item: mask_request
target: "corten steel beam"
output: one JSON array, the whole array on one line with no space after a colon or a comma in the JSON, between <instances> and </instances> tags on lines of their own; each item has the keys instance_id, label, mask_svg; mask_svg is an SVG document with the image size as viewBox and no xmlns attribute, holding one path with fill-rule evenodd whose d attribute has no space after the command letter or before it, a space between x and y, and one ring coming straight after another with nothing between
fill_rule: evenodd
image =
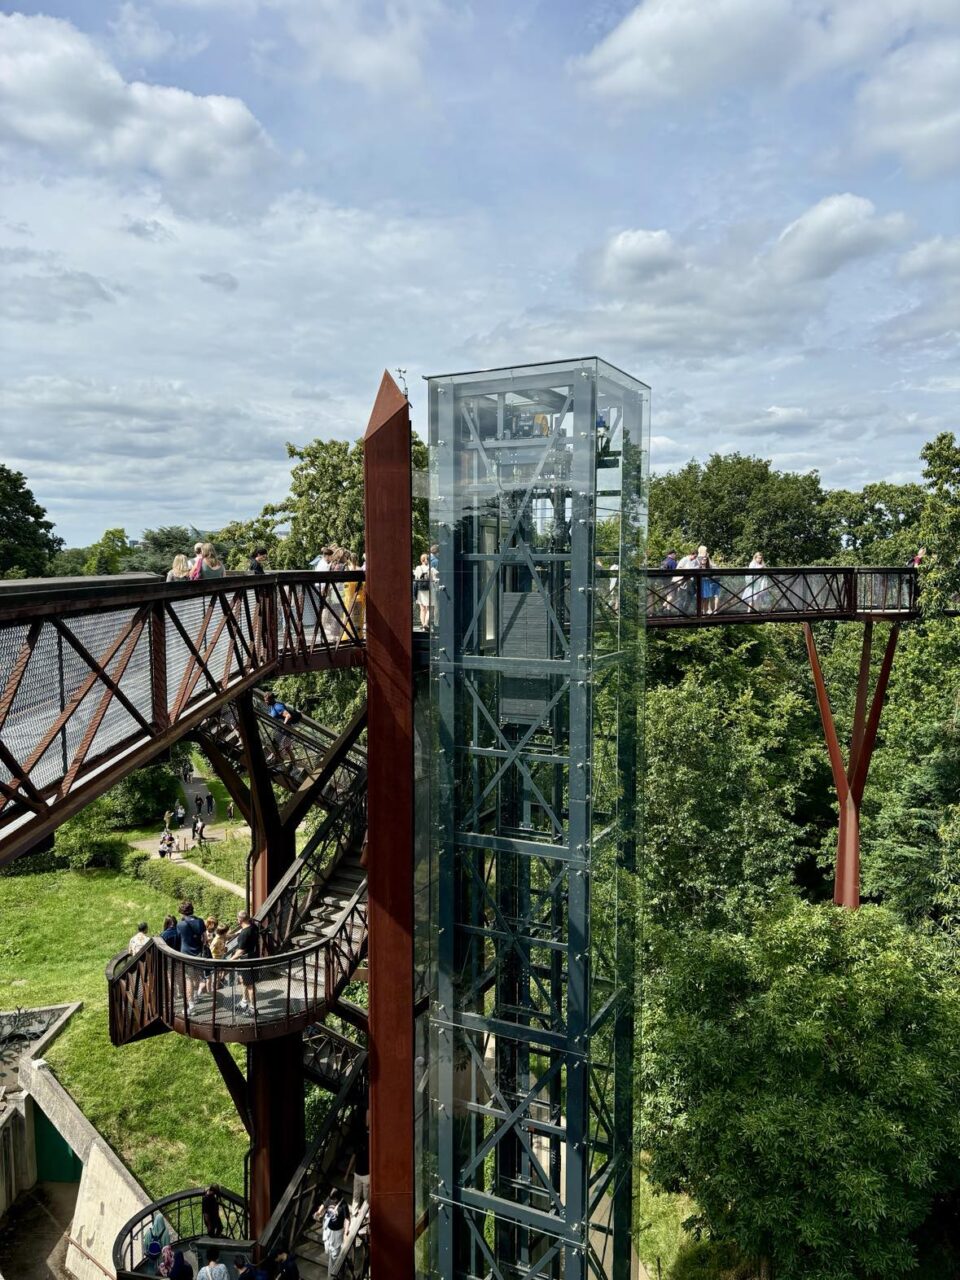
<instances>
[{"instance_id":1,"label":"corten steel beam","mask_svg":"<svg viewBox=\"0 0 960 1280\"><path fill-rule=\"evenodd\" d=\"M339 765L339 761L343 753L356 743L367 723L366 705L362 705L357 711L346 726L328 748L318 770L313 773L294 794L284 807L280 815L283 826L296 828L326 786Z\"/></svg>"},{"instance_id":2,"label":"corten steel beam","mask_svg":"<svg viewBox=\"0 0 960 1280\"><path fill-rule=\"evenodd\" d=\"M371 1186L370 1237L372 1275L411 1280L414 1272L413 1065L414 1061L413 908L413 649L410 588L412 512L411 434L408 401L385 372L364 438L366 552L367 556L368 820L370 1123Z\"/></svg>"},{"instance_id":3,"label":"corten steel beam","mask_svg":"<svg viewBox=\"0 0 960 1280\"><path fill-rule=\"evenodd\" d=\"M201 728L197 730L193 736L236 805L245 821L252 827L254 823L254 810L250 789L234 768L232 761L223 753L217 740Z\"/></svg>"},{"instance_id":4,"label":"corten steel beam","mask_svg":"<svg viewBox=\"0 0 960 1280\"><path fill-rule=\"evenodd\" d=\"M248 694L237 701L237 727L241 738L253 809L252 842L254 856L251 881L251 912L257 912L295 859L295 826L283 824L273 788L259 731L259 722L252 705L252 694Z\"/></svg>"},{"instance_id":5,"label":"corten steel beam","mask_svg":"<svg viewBox=\"0 0 960 1280\"><path fill-rule=\"evenodd\" d=\"M834 898L835 904L851 909L859 907L860 883L860 809L898 639L899 625L892 625L868 712L867 705L873 634L872 622L865 625L848 762L845 766L811 625L805 621L804 634L839 807L839 819Z\"/></svg>"}]
</instances>

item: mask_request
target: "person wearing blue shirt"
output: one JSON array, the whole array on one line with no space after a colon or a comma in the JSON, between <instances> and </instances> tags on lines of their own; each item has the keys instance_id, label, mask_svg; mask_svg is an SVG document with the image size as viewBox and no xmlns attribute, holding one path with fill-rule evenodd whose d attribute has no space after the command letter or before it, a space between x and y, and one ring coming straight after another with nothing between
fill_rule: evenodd
<instances>
[{"instance_id":1,"label":"person wearing blue shirt","mask_svg":"<svg viewBox=\"0 0 960 1280\"><path fill-rule=\"evenodd\" d=\"M181 918L177 926L180 942L180 950L185 955L199 957L202 953L205 930L205 923L194 915L192 901L186 900L179 905ZM184 980L187 1005L186 1012L188 1017L194 1012L195 1004L194 996L195 980L190 966L184 966Z\"/></svg>"}]
</instances>

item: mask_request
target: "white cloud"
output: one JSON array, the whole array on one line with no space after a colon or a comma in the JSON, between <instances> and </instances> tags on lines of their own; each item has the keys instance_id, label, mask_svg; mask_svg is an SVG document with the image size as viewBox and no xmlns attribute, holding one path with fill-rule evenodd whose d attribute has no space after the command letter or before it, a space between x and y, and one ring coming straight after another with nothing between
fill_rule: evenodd
<instances>
[{"instance_id":1,"label":"white cloud","mask_svg":"<svg viewBox=\"0 0 960 1280\"><path fill-rule=\"evenodd\" d=\"M650 230L637 229L621 231L610 238L604 247L601 260L600 273L602 283L609 287L618 288L633 281L640 281L675 269L682 265L682 256L671 235L665 230Z\"/></svg>"},{"instance_id":2,"label":"white cloud","mask_svg":"<svg viewBox=\"0 0 960 1280\"><path fill-rule=\"evenodd\" d=\"M260 0L264 7L276 11L302 56L302 73L309 78L331 78L357 85L377 95L420 89L424 79L424 59L429 33L451 13L444 0ZM268 44L260 47L260 62L267 66L275 46Z\"/></svg>"},{"instance_id":3,"label":"white cloud","mask_svg":"<svg viewBox=\"0 0 960 1280\"><path fill-rule=\"evenodd\" d=\"M264 129L241 100L222 96L201 96L176 88L126 81L89 38L61 19L0 14L0 138L35 146L46 152L98 167L144 171L171 183L203 187L243 180L272 161L274 150Z\"/></svg>"},{"instance_id":4,"label":"white cloud","mask_svg":"<svg viewBox=\"0 0 960 1280\"><path fill-rule=\"evenodd\" d=\"M871 254L895 244L907 231L907 221L901 212L878 217L873 203L865 198L846 193L825 197L784 229L769 256L770 267L779 278L789 280L814 280L828 277L849 261Z\"/></svg>"},{"instance_id":5,"label":"white cloud","mask_svg":"<svg viewBox=\"0 0 960 1280\"><path fill-rule=\"evenodd\" d=\"M870 153L893 153L912 175L923 178L960 170L960 39L940 39L911 44L896 50L885 59L879 69L860 89L857 101L857 135L860 145Z\"/></svg>"},{"instance_id":6,"label":"white cloud","mask_svg":"<svg viewBox=\"0 0 960 1280\"><path fill-rule=\"evenodd\" d=\"M119 58L142 63L150 63L165 58L180 60L195 56L207 47L208 41L204 35L188 39L161 27L151 12L137 7L131 0L124 0L117 11L117 15L108 25L111 35L111 43Z\"/></svg>"},{"instance_id":7,"label":"white cloud","mask_svg":"<svg viewBox=\"0 0 960 1280\"><path fill-rule=\"evenodd\" d=\"M574 61L574 70L596 94L609 99L643 102L704 96L724 89L764 83L800 83L834 68L858 67L923 27L960 25L960 12L954 0L709 0L648 0L638 5L585 56Z\"/></svg>"},{"instance_id":8,"label":"white cloud","mask_svg":"<svg viewBox=\"0 0 960 1280\"><path fill-rule=\"evenodd\" d=\"M952 238L938 236L929 240L918 243L901 258L899 266L899 274L905 278L928 277L941 277L945 275L960 275L960 236Z\"/></svg>"}]
</instances>

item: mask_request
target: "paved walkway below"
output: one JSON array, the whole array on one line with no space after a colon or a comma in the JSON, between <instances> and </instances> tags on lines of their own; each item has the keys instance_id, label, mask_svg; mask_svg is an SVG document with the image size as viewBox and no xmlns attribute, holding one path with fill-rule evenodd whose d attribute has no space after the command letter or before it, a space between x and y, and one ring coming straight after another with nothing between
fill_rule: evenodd
<instances>
[{"instance_id":1,"label":"paved walkway below","mask_svg":"<svg viewBox=\"0 0 960 1280\"><path fill-rule=\"evenodd\" d=\"M172 827L174 836L187 848L195 847L189 831L195 811L195 798L198 794L205 800L208 790L204 780L196 778L182 784L186 797L187 812L182 828ZM169 861L180 863L219 887L232 892L241 898L245 898L245 888L215 874L192 860L184 858L181 850L170 855ZM205 825L205 841L214 842L226 840L227 835L250 838L250 828L243 823L232 827ZM131 846L149 852L152 858L159 860L159 839L160 831L153 837L131 841ZM207 816L204 808L205 824Z\"/></svg>"},{"instance_id":2,"label":"paved walkway below","mask_svg":"<svg viewBox=\"0 0 960 1280\"><path fill-rule=\"evenodd\" d=\"M78 1191L79 1183L39 1182L31 1189L21 1193L6 1215L0 1228L0 1269L8 1280L72 1280L65 1266L68 1237Z\"/></svg>"}]
</instances>

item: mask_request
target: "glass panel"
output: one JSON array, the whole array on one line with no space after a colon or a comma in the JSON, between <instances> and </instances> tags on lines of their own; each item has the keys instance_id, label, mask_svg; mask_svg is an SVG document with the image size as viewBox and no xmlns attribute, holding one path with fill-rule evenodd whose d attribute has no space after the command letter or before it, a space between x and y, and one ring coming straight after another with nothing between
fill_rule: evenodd
<instances>
[{"instance_id":1,"label":"glass panel","mask_svg":"<svg viewBox=\"0 0 960 1280\"><path fill-rule=\"evenodd\" d=\"M432 1207L418 1259L421 1274L433 1276L620 1276L630 1257L632 1134L633 949L636 929L636 781L649 409L649 389L604 362L590 359L430 378L431 541L439 547L434 606L430 620L430 801L420 800L417 822L430 846L432 896L423 929L432 939L427 1070L436 1127L423 1130L421 1203Z\"/></svg>"}]
</instances>

